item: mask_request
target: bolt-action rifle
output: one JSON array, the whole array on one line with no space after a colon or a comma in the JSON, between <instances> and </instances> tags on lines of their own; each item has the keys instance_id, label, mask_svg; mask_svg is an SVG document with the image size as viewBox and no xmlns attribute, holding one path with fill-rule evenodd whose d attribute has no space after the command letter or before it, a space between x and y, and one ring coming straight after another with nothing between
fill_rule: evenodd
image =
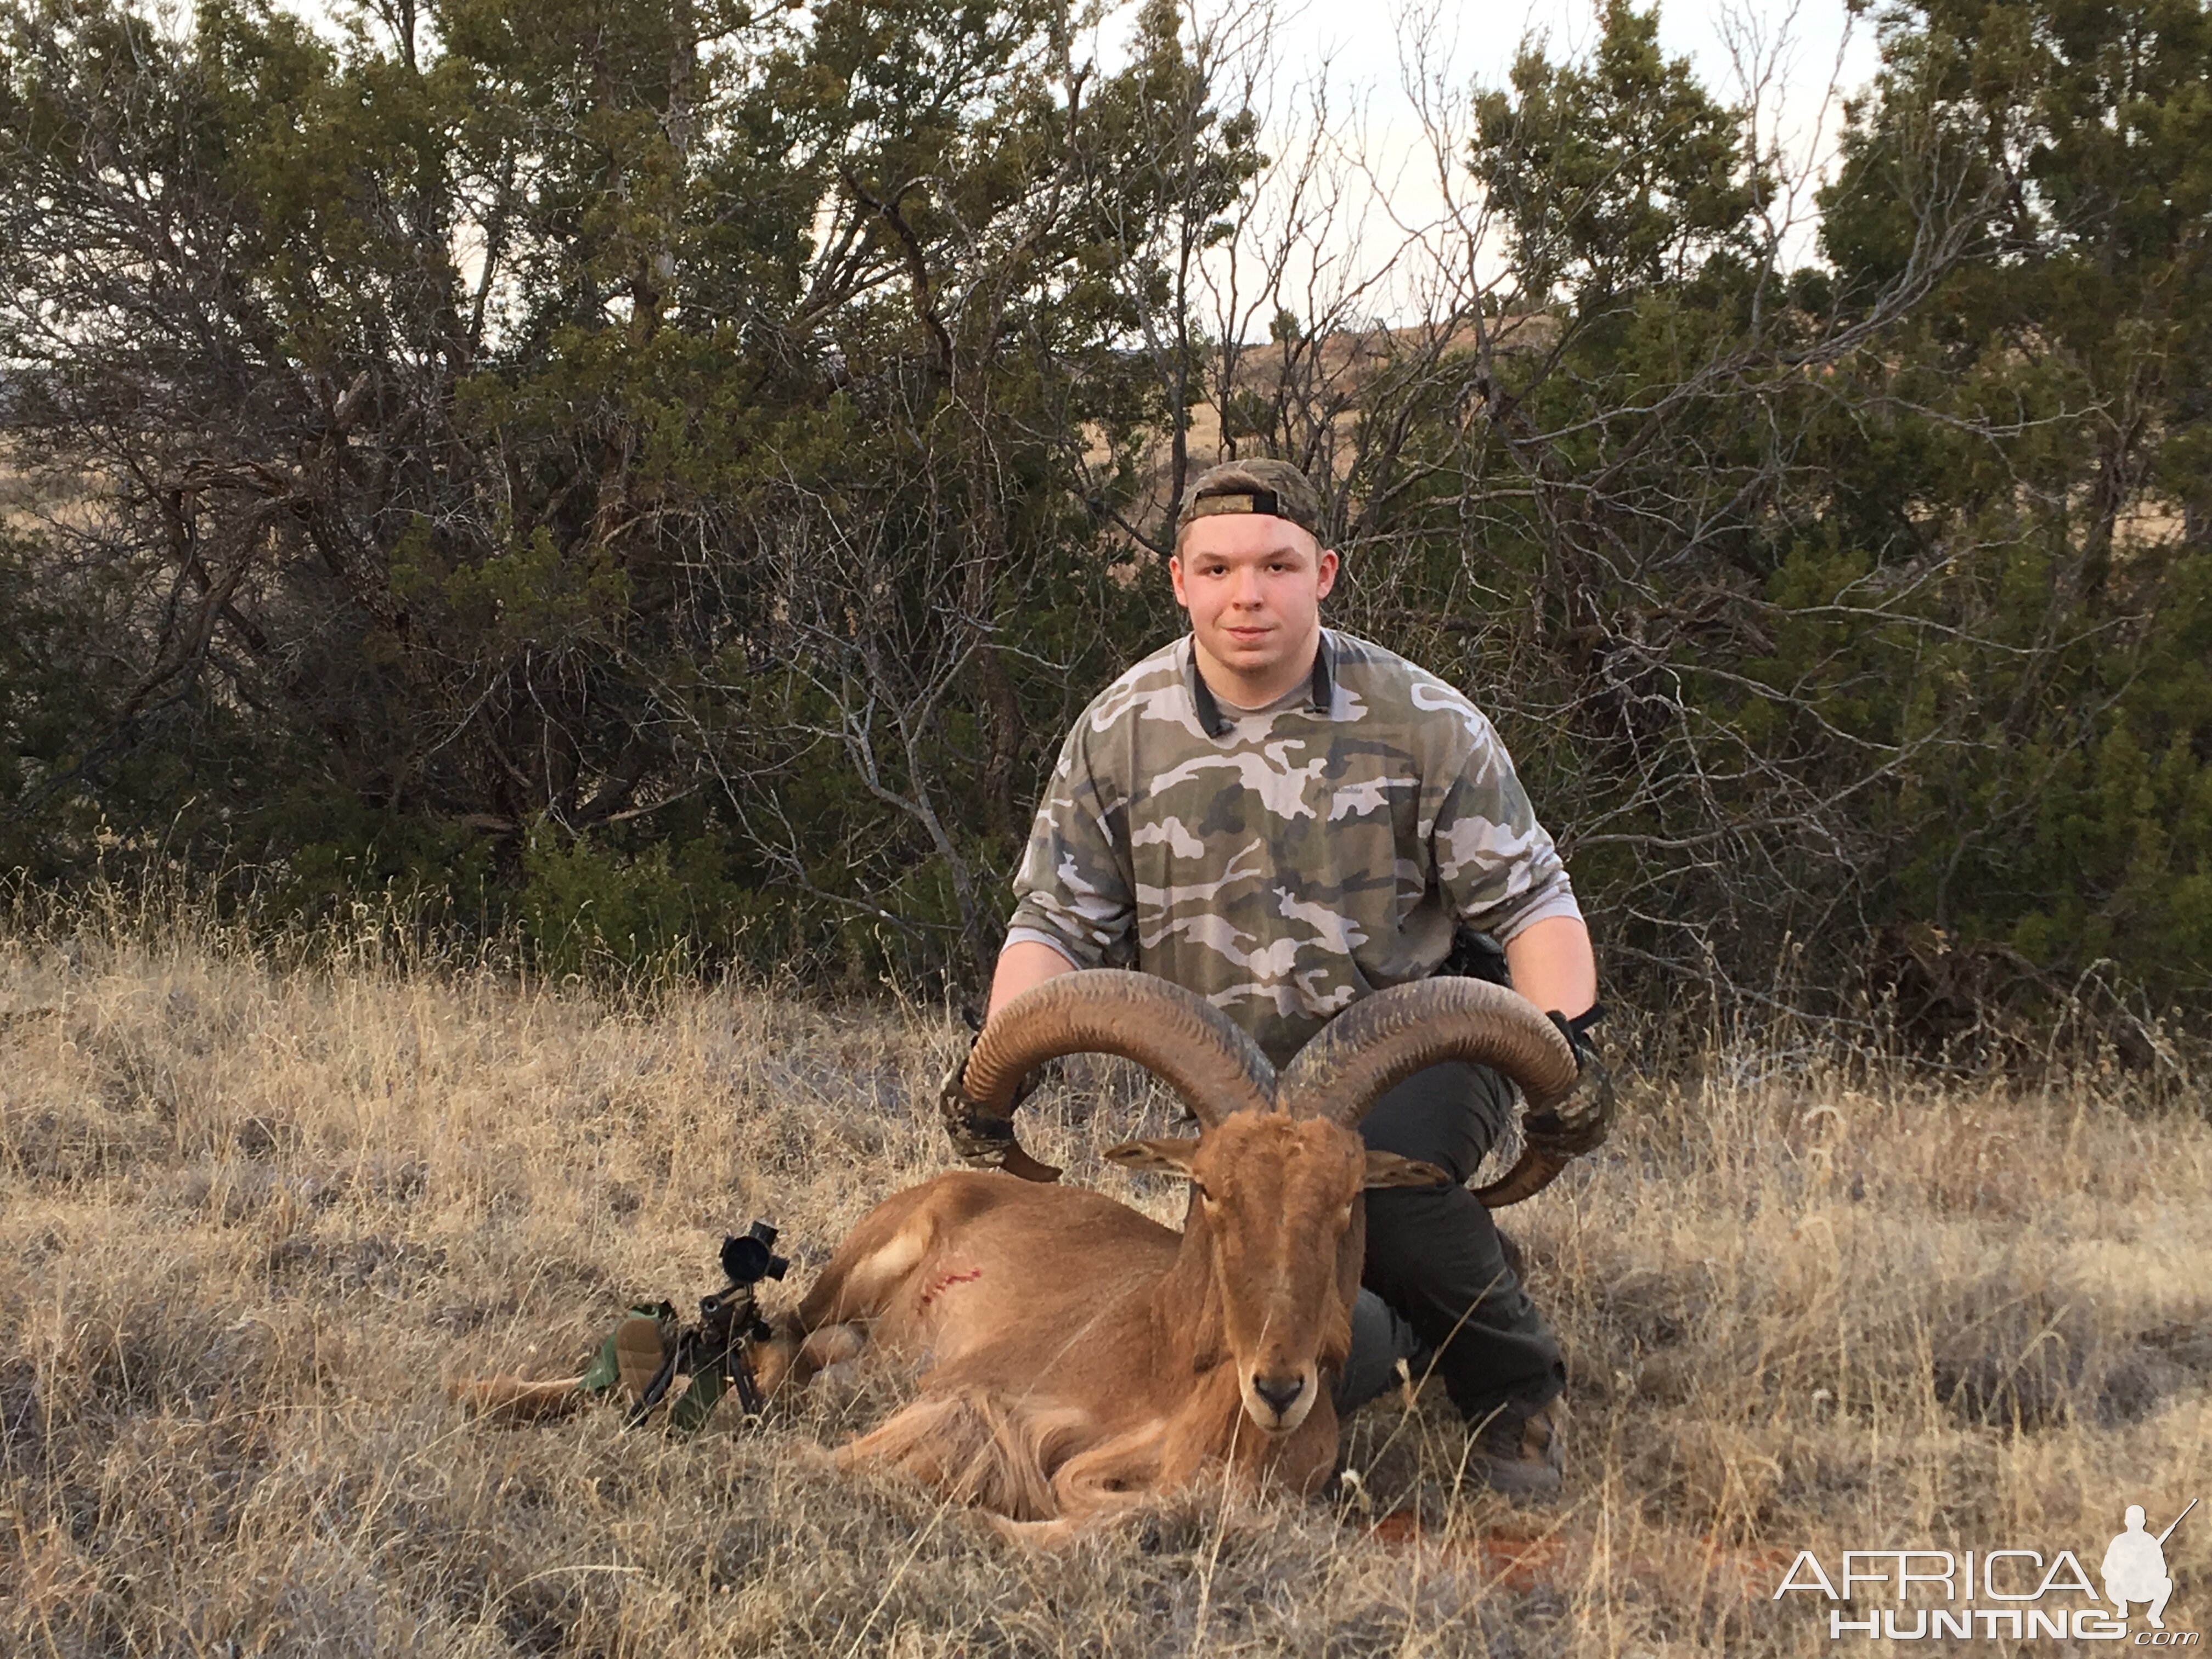
<instances>
[{"instance_id":1,"label":"bolt-action rifle","mask_svg":"<svg viewBox=\"0 0 2212 1659\"><path fill-rule=\"evenodd\" d=\"M763 1279L781 1279L790 1263L773 1252L778 1229L756 1219L743 1236L725 1237L718 1257L726 1282L721 1289L701 1299L696 1323L680 1324L672 1304L665 1302L633 1307L629 1318L607 1340L580 1385L587 1393L603 1393L623 1380L625 1352L634 1356L638 1338L658 1344L661 1363L637 1391L625 1426L641 1426L662 1403L678 1376L689 1376L690 1384L669 1410L668 1430L686 1436L703 1426L726 1391L734 1390L746 1418L757 1418L763 1406L744 1352L748 1342L767 1340L772 1333L757 1311L757 1291Z\"/></svg>"}]
</instances>

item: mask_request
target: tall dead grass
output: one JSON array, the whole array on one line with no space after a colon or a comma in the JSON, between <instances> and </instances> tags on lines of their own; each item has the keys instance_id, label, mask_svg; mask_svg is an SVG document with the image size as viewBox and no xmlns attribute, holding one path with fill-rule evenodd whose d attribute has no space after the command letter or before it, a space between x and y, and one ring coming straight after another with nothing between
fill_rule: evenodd
<instances>
[{"instance_id":1,"label":"tall dead grass","mask_svg":"<svg viewBox=\"0 0 2212 1659\"><path fill-rule=\"evenodd\" d=\"M1458 1481L1463 1441L1439 1400L1370 1407L1346 1434L1357 1481L1333 1503L1194 1501L1047 1557L1024 1553L908 1486L837 1477L815 1451L871 1418L897 1382L679 1446L621 1431L611 1413L517 1431L465 1420L441 1391L448 1375L571 1369L628 1300L705 1291L719 1235L762 1214L782 1226L799 1285L873 1200L945 1164L927 1097L956 1042L951 1023L927 1008L834 1007L738 988L603 996L453 963L398 959L374 927L289 958L186 911L18 924L0 943L0 1646L9 1655L1419 1654L1831 1651L1823 1604L1770 1595L1797 1548L2068 1547L2092 1563L2130 1500L2164 1516L2212 1486L2212 1130L2198 1114L2141 1109L2123 1078L2089 1072L2039 1092L1922 1080L1834 1054L1723 1054L1695 1075L1637 1085L1613 1144L1510 1219L1571 1358L1569 1500L1515 1510ZM1168 1121L1167 1104L1121 1068L1077 1066L1034 1103L1036 1151L1160 1213L1173 1196L1099 1164L1097 1145ZM2212 1522L2174 1535L2175 1627L2212 1622Z\"/></svg>"}]
</instances>

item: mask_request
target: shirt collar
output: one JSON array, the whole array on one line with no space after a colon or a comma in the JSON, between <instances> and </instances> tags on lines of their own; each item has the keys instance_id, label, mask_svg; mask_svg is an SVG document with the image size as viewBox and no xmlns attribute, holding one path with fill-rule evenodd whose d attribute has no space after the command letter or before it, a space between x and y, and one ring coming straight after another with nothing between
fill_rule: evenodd
<instances>
[{"instance_id":1,"label":"shirt collar","mask_svg":"<svg viewBox=\"0 0 2212 1659\"><path fill-rule=\"evenodd\" d=\"M1184 671L1187 686L1199 723L1209 737L1218 738L1230 733L1235 722L1222 708L1198 669L1194 643L1186 636ZM1307 714L1328 719L1334 707L1333 639L1329 629L1322 629L1320 636L1304 708Z\"/></svg>"}]
</instances>

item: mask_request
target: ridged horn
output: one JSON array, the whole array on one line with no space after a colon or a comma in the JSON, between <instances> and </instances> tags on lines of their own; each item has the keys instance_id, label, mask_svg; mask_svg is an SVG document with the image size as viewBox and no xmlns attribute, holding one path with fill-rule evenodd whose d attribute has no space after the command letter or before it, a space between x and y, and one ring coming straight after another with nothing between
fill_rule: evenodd
<instances>
[{"instance_id":1,"label":"ridged horn","mask_svg":"<svg viewBox=\"0 0 2212 1659\"><path fill-rule=\"evenodd\" d=\"M1056 975L1006 1004L988 1024L970 1054L962 1080L967 1097L996 1115L1010 1116L1012 1096L1026 1073L1050 1059L1077 1053L1108 1053L1136 1061L1172 1088L1207 1128L1238 1109L1269 1110L1273 1101L1274 1068L1250 1037L1218 1009L1194 993L1155 975L1119 969L1096 969Z\"/></svg>"},{"instance_id":2,"label":"ridged horn","mask_svg":"<svg viewBox=\"0 0 2212 1659\"><path fill-rule=\"evenodd\" d=\"M1475 1195L1487 1208L1498 1209L1519 1202L1542 1190L1565 1166L1568 1158L1542 1152L1525 1143L1522 1153L1510 1170L1499 1179L1475 1189Z\"/></svg>"},{"instance_id":3,"label":"ridged horn","mask_svg":"<svg viewBox=\"0 0 2212 1659\"><path fill-rule=\"evenodd\" d=\"M1383 1092L1415 1073L1446 1060L1463 1060L1492 1066L1521 1086L1528 1112L1541 1111L1567 1094L1577 1082L1578 1066L1566 1039L1532 1003L1504 988L1468 978L1441 977L1389 988L1355 1003L1309 1042L1284 1070L1276 1094L1283 1108L1294 1116L1322 1116L1353 1127ZM1492 1209L1526 1199L1550 1182L1565 1161L1526 1147L1509 1174L1476 1193Z\"/></svg>"}]
</instances>

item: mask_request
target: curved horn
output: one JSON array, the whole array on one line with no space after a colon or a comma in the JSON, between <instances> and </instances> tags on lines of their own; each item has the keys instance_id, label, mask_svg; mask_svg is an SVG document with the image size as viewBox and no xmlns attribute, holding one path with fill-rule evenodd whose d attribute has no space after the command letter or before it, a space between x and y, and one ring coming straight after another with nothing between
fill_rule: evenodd
<instances>
[{"instance_id":1,"label":"curved horn","mask_svg":"<svg viewBox=\"0 0 2212 1659\"><path fill-rule=\"evenodd\" d=\"M1207 1128L1237 1110L1272 1109L1274 1068L1250 1037L1218 1009L1194 993L1152 975L1115 969L1093 969L1056 975L1006 1004L987 1024L966 1063L962 1088L968 1098L995 1115L1011 1116L1013 1093L1026 1073L1048 1060L1075 1053L1109 1053L1135 1060L1173 1088Z\"/></svg>"},{"instance_id":2,"label":"curved horn","mask_svg":"<svg viewBox=\"0 0 2212 1659\"><path fill-rule=\"evenodd\" d=\"M1349 1127L1356 1125L1382 1093L1416 1072L1449 1060L1492 1066L1521 1086L1528 1112L1542 1111L1572 1090L1579 1071L1572 1049L1552 1022L1528 1001L1506 988L1469 978L1441 977L1389 988L1356 1003L1309 1042L1284 1070L1277 1093L1283 1106L1292 1116L1326 1116ZM1525 1199L1549 1182L1565 1161L1528 1146L1513 1169L1502 1179L1478 1190L1477 1197L1492 1209Z\"/></svg>"},{"instance_id":3,"label":"curved horn","mask_svg":"<svg viewBox=\"0 0 2212 1659\"><path fill-rule=\"evenodd\" d=\"M1542 1190L1565 1166L1568 1158L1540 1150L1524 1140L1523 1149L1511 1169L1498 1179L1475 1189L1475 1196L1486 1208L1498 1209L1519 1202Z\"/></svg>"}]
</instances>

